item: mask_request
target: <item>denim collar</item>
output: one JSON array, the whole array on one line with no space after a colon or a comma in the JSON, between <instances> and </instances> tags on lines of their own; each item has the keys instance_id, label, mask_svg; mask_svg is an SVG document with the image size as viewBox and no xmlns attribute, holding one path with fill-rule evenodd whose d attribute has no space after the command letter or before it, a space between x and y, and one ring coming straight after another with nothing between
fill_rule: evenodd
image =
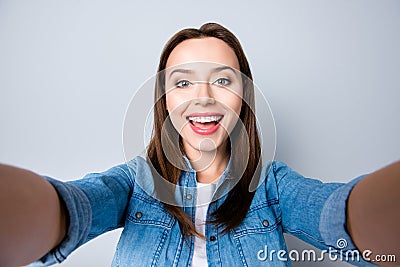
<instances>
[{"instance_id":1,"label":"denim collar","mask_svg":"<svg viewBox=\"0 0 400 267\"><path fill-rule=\"evenodd\" d=\"M193 168L189 160L185 155L183 158L187 168L186 170L182 170L181 175L176 188L175 195L176 202L174 205L182 206L195 205L195 203L190 203L190 205L184 197L188 194L196 194L197 189L196 172ZM159 199L155 194L154 187L154 180L145 178L152 175L150 168L146 160L141 157L137 157L137 160L133 160L128 163L129 168L132 169L133 173L139 173L144 175L137 176L134 180L136 184L147 194L160 201L163 199ZM224 183L224 181L229 180L233 180L230 174L231 165L232 157L230 157L226 168L218 180L213 198L214 200L222 198L225 195L230 191L231 185L230 183Z\"/></svg>"},{"instance_id":2,"label":"denim collar","mask_svg":"<svg viewBox=\"0 0 400 267\"><path fill-rule=\"evenodd\" d=\"M222 198L225 195L230 191L232 186L231 183L224 183L225 181L230 180L234 180L230 172L231 171L232 157L230 157L225 169L218 180L215 192L213 198L214 200ZM196 170L193 169L192 165L186 155L183 155L183 159L186 165L187 169L188 170L182 171L188 175L182 175L181 178L188 179L188 180L181 182L187 186L197 187Z\"/></svg>"},{"instance_id":3,"label":"denim collar","mask_svg":"<svg viewBox=\"0 0 400 267\"><path fill-rule=\"evenodd\" d=\"M232 162L232 157L230 157L226 168L218 180L216 188L218 191L218 188L222 185L224 181L228 179L232 179L232 177L230 175L231 166ZM196 171L193 168L189 160L186 155L183 155L183 158L187 168L186 172L188 172L192 174L193 176L191 177L195 178ZM219 194L223 195L229 192L229 187L225 187L222 191L220 190ZM194 183L197 188L197 181L198 180L194 179Z\"/></svg>"}]
</instances>

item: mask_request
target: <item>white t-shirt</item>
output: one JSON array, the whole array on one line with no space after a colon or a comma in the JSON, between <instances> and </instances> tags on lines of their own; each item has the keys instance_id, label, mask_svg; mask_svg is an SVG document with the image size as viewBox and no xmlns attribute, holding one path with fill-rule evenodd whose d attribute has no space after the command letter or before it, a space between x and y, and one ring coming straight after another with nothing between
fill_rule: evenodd
<instances>
[{"instance_id":1,"label":"white t-shirt","mask_svg":"<svg viewBox=\"0 0 400 267\"><path fill-rule=\"evenodd\" d=\"M216 188L216 184L205 183L201 183L197 182L198 187L197 190L196 208L195 221L195 227L198 232L205 235L205 223L207 212L208 207L211 200L214 192ZM196 237L195 236L194 247L194 252L191 267L204 267L208 266L206 250L206 240Z\"/></svg>"}]
</instances>

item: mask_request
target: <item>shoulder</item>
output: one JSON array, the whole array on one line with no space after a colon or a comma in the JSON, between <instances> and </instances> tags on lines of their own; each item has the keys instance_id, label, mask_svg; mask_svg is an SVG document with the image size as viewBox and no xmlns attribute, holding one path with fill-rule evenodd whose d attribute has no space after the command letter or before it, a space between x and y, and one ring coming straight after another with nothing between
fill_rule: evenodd
<instances>
[{"instance_id":1,"label":"shoulder","mask_svg":"<svg viewBox=\"0 0 400 267\"><path fill-rule=\"evenodd\" d=\"M266 164L265 164L261 173L261 178L265 178L266 182L272 182L279 183L282 179L286 177L286 178L298 176L302 176L296 172L285 163L280 161L271 161Z\"/></svg>"},{"instance_id":2,"label":"shoulder","mask_svg":"<svg viewBox=\"0 0 400 267\"><path fill-rule=\"evenodd\" d=\"M148 161L142 156L136 156L136 157L127 162L126 165L129 169L131 176L132 181L136 190L142 194L152 195L154 190L154 180L152 172Z\"/></svg>"},{"instance_id":3,"label":"shoulder","mask_svg":"<svg viewBox=\"0 0 400 267\"><path fill-rule=\"evenodd\" d=\"M132 176L134 177L138 174L140 174L144 172L149 172L150 170L149 164L143 156L136 156L136 157L132 159L127 161L125 165L125 168L128 168Z\"/></svg>"},{"instance_id":4,"label":"shoulder","mask_svg":"<svg viewBox=\"0 0 400 267\"><path fill-rule=\"evenodd\" d=\"M278 185L280 181L292 171L286 163L278 161L270 161L263 165L257 190L259 194L266 194L270 197L278 199L279 196L278 191Z\"/></svg>"},{"instance_id":5,"label":"shoulder","mask_svg":"<svg viewBox=\"0 0 400 267\"><path fill-rule=\"evenodd\" d=\"M293 192L301 188L310 184L317 184L321 183L320 181L307 178L293 170L289 165L283 162L279 161L271 161L267 164L265 164L262 170L260 180L260 184L265 186L259 186L259 188L263 187L268 194L273 195L277 198L282 195L283 191L287 192L289 191Z\"/></svg>"}]
</instances>

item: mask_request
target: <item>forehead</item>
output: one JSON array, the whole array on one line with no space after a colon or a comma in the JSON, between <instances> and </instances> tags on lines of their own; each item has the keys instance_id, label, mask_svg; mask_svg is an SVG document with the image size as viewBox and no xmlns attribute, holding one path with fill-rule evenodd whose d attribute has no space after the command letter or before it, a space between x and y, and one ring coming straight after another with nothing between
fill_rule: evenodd
<instances>
[{"instance_id":1,"label":"forehead","mask_svg":"<svg viewBox=\"0 0 400 267\"><path fill-rule=\"evenodd\" d=\"M205 62L211 62L232 67L233 68L239 70L240 68L237 58L233 49L223 41L217 38L213 37L205 37L207 38L193 39L185 40L175 47L171 53L167 61L166 68L169 68L178 65L186 63L192 63L198 61Z\"/></svg>"}]
</instances>

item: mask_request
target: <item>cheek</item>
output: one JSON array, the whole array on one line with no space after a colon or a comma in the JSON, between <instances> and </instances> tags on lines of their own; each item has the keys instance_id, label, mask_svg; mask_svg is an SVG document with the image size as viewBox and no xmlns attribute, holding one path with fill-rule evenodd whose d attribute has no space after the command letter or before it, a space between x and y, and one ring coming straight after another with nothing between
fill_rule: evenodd
<instances>
[{"instance_id":1,"label":"cheek","mask_svg":"<svg viewBox=\"0 0 400 267\"><path fill-rule=\"evenodd\" d=\"M176 105L176 98L171 95L171 93L167 93L166 96L166 109L171 112L172 111L175 109Z\"/></svg>"},{"instance_id":2,"label":"cheek","mask_svg":"<svg viewBox=\"0 0 400 267\"><path fill-rule=\"evenodd\" d=\"M234 112L238 115L239 115L241 110L242 104L242 97L234 93L232 93L228 95L221 95L218 100L221 104L225 106L230 112Z\"/></svg>"},{"instance_id":3,"label":"cheek","mask_svg":"<svg viewBox=\"0 0 400 267\"><path fill-rule=\"evenodd\" d=\"M186 94L182 94L182 93L177 91L171 90L171 91L166 93L166 107L169 112L171 112L175 110L180 110L187 105L187 103L190 99L188 95Z\"/></svg>"},{"instance_id":4,"label":"cheek","mask_svg":"<svg viewBox=\"0 0 400 267\"><path fill-rule=\"evenodd\" d=\"M166 96L166 108L169 112L170 108L170 104L171 106L170 102L171 100L168 94L166 94L165 98Z\"/></svg>"},{"instance_id":5,"label":"cheek","mask_svg":"<svg viewBox=\"0 0 400 267\"><path fill-rule=\"evenodd\" d=\"M237 97L235 102L233 104L234 108L232 109L235 110L236 114L239 115L240 115L240 113L242 106L242 99L241 97Z\"/></svg>"},{"instance_id":6,"label":"cheek","mask_svg":"<svg viewBox=\"0 0 400 267\"><path fill-rule=\"evenodd\" d=\"M180 133L184 127L187 123L187 120L182 118L182 115L187 108L188 104L189 103L182 98L183 97L178 97L177 94L171 93L167 93L166 96L166 108L168 112L169 117L175 129Z\"/></svg>"}]
</instances>

